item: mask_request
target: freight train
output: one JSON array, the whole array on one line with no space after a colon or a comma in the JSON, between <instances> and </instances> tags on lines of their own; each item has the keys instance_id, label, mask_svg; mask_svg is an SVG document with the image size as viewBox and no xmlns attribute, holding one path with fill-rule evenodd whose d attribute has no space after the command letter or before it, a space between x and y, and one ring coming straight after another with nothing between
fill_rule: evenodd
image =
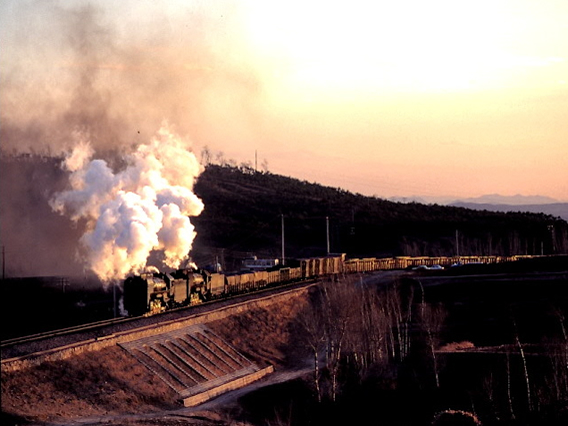
<instances>
[{"instance_id":1,"label":"freight train","mask_svg":"<svg viewBox=\"0 0 568 426\"><path fill-rule=\"evenodd\" d=\"M481 263L486 264L513 261L532 256L481 256L364 258L346 259L345 253L323 257L302 259L291 262L289 266L275 266L269 269L249 271L230 274L189 267L169 273L160 272L156 269L145 272L140 275L128 277L124 283L124 307L130 315L149 315L162 312L177 307L193 305L214 299L294 282L357 273L414 268L446 267L459 264Z\"/></svg>"}]
</instances>

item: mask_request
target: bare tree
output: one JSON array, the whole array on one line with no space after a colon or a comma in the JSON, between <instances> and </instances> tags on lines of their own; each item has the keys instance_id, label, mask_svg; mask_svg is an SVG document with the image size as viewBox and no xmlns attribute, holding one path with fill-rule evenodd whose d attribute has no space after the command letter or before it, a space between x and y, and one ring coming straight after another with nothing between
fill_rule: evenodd
<instances>
[{"instance_id":1,"label":"bare tree","mask_svg":"<svg viewBox=\"0 0 568 426\"><path fill-rule=\"evenodd\" d=\"M533 407L532 400L532 395L531 388L530 379L528 371L526 358L523 346L520 341L519 335L515 319L513 314L511 312L511 319L513 328L515 343L519 351L522 360L527 396L527 406L529 411L532 411Z\"/></svg>"},{"instance_id":2,"label":"bare tree","mask_svg":"<svg viewBox=\"0 0 568 426\"><path fill-rule=\"evenodd\" d=\"M225 159L224 153L222 151L218 151L216 154L216 160L218 164L223 166L226 164Z\"/></svg>"},{"instance_id":3,"label":"bare tree","mask_svg":"<svg viewBox=\"0 0 568 426\"><path fill-rule=\"evenodd\" d=\"M243 161L245 162L241 162L239 169L244 173L250 174L254 174L255 172L255 170L251 161Z\"/></svg>"},{"instance_id":4,"label":"bare tree","mask_svg":"<svg viewBox=\"0 0 568 426\"><path fill-rule=\"evenodd\" d=\"M515 420L515 415L513 405L512 395L511 388L511 383L510 362L510 356L509 352L506 352L506 362L507 384L507 395L508 403L511 419Z\"/></svg>"},{"instance_id":5,"label":"bare tree","mask_svg":"<svg viewBox=\"0 0 568 426\"><path fill-rule=\"evenodd\" d=\"M355 324L356 329L349 335L353 337L349 340L355 360L359 367L360 374L363 374L371 366L385 360L387 349L387 337L390 327L390 322L381 306L380 299L376 291L366 288L361 285L357 293L359 310Z\"/></svg>"},{"instance_id":6,"label":"bare tree","mask_svg":"<svg viewBox=\"0 0 568 426\"><path fill-rule=\"evenodd\" d=\"M484 395L487 399L491 408L492 413L496 420L499 421L498 405L496 399L496 392L495 390L496 386L493 372L491 372L486 376L485 376L482 383L482 387Z\"/></svg>"},{"instance_id":7,"label":"bare tree","mask_svg":"<svg viewBox=\"0 0 568 426\"><path fill-rule=\"evenodd\" d=\"M547 356L550 368L550 377L548 378L546 388L551 395L551 399L557 402L568 401L568 347L564 344L556 344L556 342L552 342L549 346L547 352Z\"/></svg>"},{"instance_id":8,"label":"bare tree","mask_svg":"<svg viewBox=\"0 0 568 426\"><path fill-rule=\"evenodd\" d=\"M422 303L420 309L420 326L425 334L426 344L432 359L436 388L440 388L439 373L439 363L436 351L440 341L440 334L447 315L445 308L441 304L433 305Z\"/></svg>"},{"instance_id":9,"label":"bare tree","mask_svg":"<svg viewBox=\"0 0 568 426\"><path fill-rule=\"evenodd\" d=\"M546 376L544 383L538 395L538 402L541 404L554 404L561 403L568 400L568 338L566 328L566 318L562 309L558 306L553 305L550 309L551 314L558 322L558 326L559 335L546 340L543 345L546 350L545 354L547 361L549 372Z\"/></svg>"},{"instance_id":10,"label":"bare tree","mask_svg":"<svg viewBox=\"0 0 568 426\"><path fill-rule=\"evenodd\" d=\"M380 295L381 301L381 309L384 316L389 323L386 338L387 338L388 350L392 359L399 362L405 359L409 354L411 342L410 335L410 331L412 319L412 308L414 293L412 286L404 288L400 282L394 282L391 286L387 287Z\"/></svg>"},{"instance_id":11,"label":"bare tree","mask_svg":"<svg viewBox=\"0 0 568 426\"><path fill-rule=\"evenodd\" d=\"M312 354L314 366L313 379L314 386L318 402L321 402L322 398L321 385L320 387L321 374L319 365L321 353L324 349L325 333L322 323L321 318L322 313L318 306L308 305L297 317L297 323L301 331L301 337L306 346Z\"/></svg>"},{"instance_id":12,"label":"bare tree","mask_svg":"<svg viewBox=\"0 0 568 426\"><path fill-rule=\"evenodd\" d=\"M325 327L326 345L326 362L329 373L331 384L330 396L332 401L335 401L338 393L338 378L347 332L354 318L355 306L353 295L353 288L347 281L341 281L336 283L325 283L321 286L322 304L322 309Z\"/></svg>"},{"instance_id":13,"label":"bare tree","mask_svg":"<svg viewBox=\"0 0 568 426\"><path fill-rule=\"evenodd\" d=\"M204 166L211 164L212 158L212 153L209 147L207 145L202 148L201 153L201 164Z\"/></svg>"}]
</instances>

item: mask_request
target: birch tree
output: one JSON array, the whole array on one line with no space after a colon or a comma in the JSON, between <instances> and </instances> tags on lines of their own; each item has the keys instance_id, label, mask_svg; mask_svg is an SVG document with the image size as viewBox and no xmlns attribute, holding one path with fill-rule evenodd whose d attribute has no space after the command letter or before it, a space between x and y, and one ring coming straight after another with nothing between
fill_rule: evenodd
<instances>
[{"instance_id":1,"label":"birch tree","mask_svg":"<svg viewBox=\"0 0 568 426\"><path fill-rule=\"evenodd\" d=\"M447 315L445 308L441 304L433 305L422 303L420 309L420 325L425 335L426 344L432 361L432 367L435 380L436 388L440 388L439 371L439 362L436 350L437 350L440 340L440 334Z\"/></svg>"},{"instance_id":2,"label":"birch tree","mask_svg":"<svg viewBox=\"0 0 568 426\"><path fill-rule=\"evenodd\" d=\"M297 317L297 323L300 333L301 338L305 345L312 355L313 365L313 382L317 400L320 403L322 399L322 393L320 384L321 378L320 359L322 352L325 347L325 331L322 322L322 313L318 305L314 304L307 306Z\"/></svg>"}]
</instances>

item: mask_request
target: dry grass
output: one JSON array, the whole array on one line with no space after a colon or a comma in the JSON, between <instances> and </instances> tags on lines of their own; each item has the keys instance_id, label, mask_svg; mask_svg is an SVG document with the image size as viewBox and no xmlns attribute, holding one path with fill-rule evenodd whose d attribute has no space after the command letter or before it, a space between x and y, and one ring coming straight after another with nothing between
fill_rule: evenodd
<instances>
[{"instance_id":1,"label":"dry grass","mask_svg":"<svg viewBox=\"0 0 568 426\"><path fill-rule=\"evenodd\" d=\"M450 352L470 349L475 348L475 346L472 342L466 341L462 341L460 342L452 342L444 345L438 349L441 352Z\"/></svg>"},{"instance_id":2,"label":"dry grass","mask_svg":"<svg viewBox=\"0 0 568 426\"><path fill-rule=\"evenodd\" d=\"M103 417L111 424L113 416L121 416L132 414L156 413L181 407L176 393L121 348L117 346L94 352L85 353L63 361L49 362L23 371L2 374L1 387L2 424L21 424L26 420L34 422L60 422L87 417ZM269 364L280 365L286 361L286 344L289 337L288 324L303 302L295 300L275 305L269 309L255 309L227 319L209 324L212 330L250 359L262 366ZM211 419L211 413L205 418L153 417L142 420L122 418L120 424L136 425L153 424L167 425L227 424L219 419Z\"/></svg>"},{"instance_id":3,"label":"dry grass","mask_svg":"<svg viewBox=\"0 0 568 426\"><path fill-rule=\"evenodd\" d=\"M2 374L2 412L34 421L48 421L60 418L88 417L120 413L148 412L152 410L175 407L176 394L159 379L154 376L119 347L112 347L95 352L85 353L64 361L50 362L24 371Z\"/></svg>"},{"instance_id":4,"label":"dry grass","mask_svg":"<svg viewBox=\"0 0 568 426\"><path fill-rule=\"evenodd\" d=\"M295 351L289 345L291 339L290 323L304 305L306 300L298 298L266 308L253 309L241 314L222 320L209 323L208 327L251 360L261 366L271 365L278 366L287 365L290 360L290 352Z\"/></svg>"}]
</instances>

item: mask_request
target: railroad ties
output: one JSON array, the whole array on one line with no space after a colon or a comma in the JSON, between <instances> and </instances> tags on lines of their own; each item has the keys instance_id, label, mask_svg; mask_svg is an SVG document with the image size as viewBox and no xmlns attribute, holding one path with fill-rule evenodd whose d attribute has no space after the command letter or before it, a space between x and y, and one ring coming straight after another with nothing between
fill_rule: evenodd
<instances>
[{"instance_id":1,"label":"railroad ties","mask_svg":"<svg viewBox=\"0 0 568 426\"><path fill-rule=\"evenodd\" d=\"M228 391L240 388L259 379L265 375L273 371L272 367L261 369L219 337L204 325L194 325L180 330L119 344L126 350L179 394L185 406L195 406Z\"/></svg>"}]
</instances>

